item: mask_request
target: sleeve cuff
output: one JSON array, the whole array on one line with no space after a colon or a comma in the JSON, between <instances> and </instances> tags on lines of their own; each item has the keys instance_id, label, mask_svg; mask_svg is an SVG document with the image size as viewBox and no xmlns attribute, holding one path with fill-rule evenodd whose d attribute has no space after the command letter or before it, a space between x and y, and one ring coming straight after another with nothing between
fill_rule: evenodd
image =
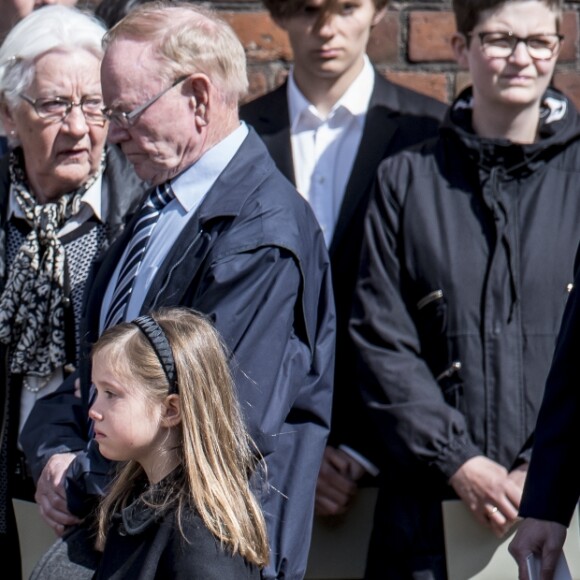
<instances>
[{"instance_id":1,"label":"sleeve cuff","mask_svg":"<svg viewBox=\"0 0 580 580\"><path fill-rule=\"evenodd\" d=\"M380 471L375 465L357 452L351 448L345 445L339 445L338 449L340 449L346 453L364 467L365 470L370 474L375 477L379 475Z\"/></svg>"}]
</instances>

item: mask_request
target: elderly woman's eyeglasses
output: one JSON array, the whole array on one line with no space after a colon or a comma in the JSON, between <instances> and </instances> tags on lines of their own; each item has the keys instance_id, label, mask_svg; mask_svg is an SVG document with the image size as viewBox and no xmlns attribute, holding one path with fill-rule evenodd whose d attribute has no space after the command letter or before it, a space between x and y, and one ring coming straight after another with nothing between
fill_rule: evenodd
<instances>
[{"instance_id":1,"label":"elderly woman's eyeglasses","mask_svg":"<svg viewBox=\"0 0 580 580\"><path fill-rule=\"evenodd\" d=\"M64 120L75 106L79 106L84 115L87 124L104 125L105 119L102 110L103 101L101 96L97 95L91 95L83 96L80 101L76 102L69 98L61 97L42 98L34 99L22 93L20 97L34 108L37 114L41 118L55 122Z\"/></svg>"},{"instance_id":2,"label":"elderly woman's eyeglasses","mask_svg":"<svg viewBox=\"0 0 580 580\"><path fill-rule=\"evenodd\" d=\"M521 41L526 47L530 58L537 60L549 60L559 52L564 36L556 33L550 34L539 34L526 37L519 37L510 32L479 32L477 35L480 41L482 53L489 58L509 58L514 52L517 46ZM468 38L474 36L473 34L467 34Z\"/></svg>"},{"instance_id":3,"label":"elderly woman's eyeglasses","mask_svg":"<svg viewBox=\"0 0 580 580\"><path fill-rule=\"evenodd\" d=\"M110 121L114 123L118 126L124 129L129 129L135 124L140 115L141 115L158 100L170 90L188 78L188 76L184 76L178 78L169 86L158 93L146 102L129 112L120 111L109 107L102 110L102 114Z\"/></svg>"}]
</instances>

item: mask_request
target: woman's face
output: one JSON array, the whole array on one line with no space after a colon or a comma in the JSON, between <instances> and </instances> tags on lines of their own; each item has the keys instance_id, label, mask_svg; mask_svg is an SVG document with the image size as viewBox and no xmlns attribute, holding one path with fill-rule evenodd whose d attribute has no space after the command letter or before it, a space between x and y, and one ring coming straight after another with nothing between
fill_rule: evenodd
<instances>
[{"instance_id":1,"label":"woman's face","mask_svg":"<svg viewBox=\"0 0 580 580\"><path fill-rule=\"evenodd\" d=\"M62 195L82 185L98 168L107 134L107 124L103 122L98 124L88 124L80 106L74 106L65 118L57 121L40 118L33 106L23 99L16 107L4 111L4 127L20 144L23 150L26 174L33 192L40 203L56 199ZM77 103L85 96L102 96L100 80L100 59L88 51L82 50L74 52L51 51L38 58L35 64L35 78L24 94L31 99L62 97Z\"/></svg>"}]
</instances>

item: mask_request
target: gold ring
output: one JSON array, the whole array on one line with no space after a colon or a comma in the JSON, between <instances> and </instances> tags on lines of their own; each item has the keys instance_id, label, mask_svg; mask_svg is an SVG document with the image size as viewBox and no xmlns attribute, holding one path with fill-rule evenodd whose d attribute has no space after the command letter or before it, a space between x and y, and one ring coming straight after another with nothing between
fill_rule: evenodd
<instances>
[{"instance_id":1,"label":"gold ring","mask_svg":"<svg viewBox=\"0 0 580 580\"><path fill-rule=\"evenodd\" d=\"M489 511L490 515L492 515L498 512L499 510L500 509L496 506L492 506L490 510Z\"/></svg>"}]
</instances>

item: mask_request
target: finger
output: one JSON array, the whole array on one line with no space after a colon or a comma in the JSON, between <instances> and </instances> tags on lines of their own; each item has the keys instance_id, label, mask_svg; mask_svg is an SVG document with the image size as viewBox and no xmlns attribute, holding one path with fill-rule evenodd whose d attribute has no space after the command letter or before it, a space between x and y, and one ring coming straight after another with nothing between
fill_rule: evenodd
<instances>
[{"instance_id":1,"label":"finger","mask_svg":"<svg viewBox=\"0 0 580 580\"><path fill-rule=\"evenodd\" d=\"M332 447L327 447L324 455L324 459L338 471L341 473L345 473L348 472L349 466L348 456L340 450Z\"/></svg>"},{"instance_id":2,"label":"finger","mask_svg":"<svg viewBox=\"0 0 580 580\"><path fill-rule=\"evenodd\" d=\"M489 527L497 537L503 537L509 530L515 521L507 517L499 506L489 504L485 504L485 518L487 519Z\"/></svg>"},{"instance_id":3,"label":"finger","mask_svg":"<svg viewBox=\"0 0 580 580\"><path fill-rule=\"evenodd\" d=\"M320 497L324 497L331 501L344 505L351 501L355 494L356 490L356 486L348 486L336 485L335 480L331 484L321 485L317 486L316 495Z\"/></svg>"},{"instance_id":4,"label":"finger","mask_svg":"<svg viewBox=\"0 0 580 580\"><path fill-rule=\"evenodd\" d=\"M347 506L336 502L332 500L326 496L317 496L315 502L315 514L322 516L333 516L342 515L347 512Z\"/></svg>"},{"instance_id":5,"label":"finger","mask_svg":"<svg viewBox=\"0 0 580 580\"><path fill-rule=\"evenodd\" d=\"M518 510L516 506L510 499L508 496L504 496L499 499L493 504L489 504L485 507L490 514L490 508L497 508L495 513L499 512L503 517L498 519L502 524L504 519L507 522L513 523L517 520L518 514Z\"/></svg>"}]
</instances>

